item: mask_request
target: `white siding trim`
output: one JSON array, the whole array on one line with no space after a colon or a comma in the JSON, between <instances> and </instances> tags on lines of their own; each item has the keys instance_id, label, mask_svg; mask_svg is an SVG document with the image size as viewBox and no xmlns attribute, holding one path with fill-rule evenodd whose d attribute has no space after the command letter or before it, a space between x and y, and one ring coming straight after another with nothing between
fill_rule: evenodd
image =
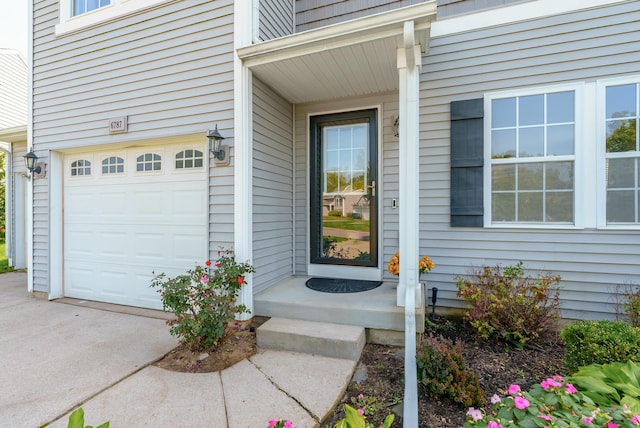
<instances>
[{"instance_id":1,"label":"white siding trim","mask_svg":"<svg viewBox=\"0 0 640 428\"><path fill-rule=\"evenodd\" d=\"M522 21L571 12L583 9L593 8L622 2L626 0L538 0L515 5L488 10L436 21L431 24L431 37L437 37L444 36Z\"/></svg>"},{"instance_id":2,"label":"white siding trim","mask_svg":"<svg viewBox=\"0 0 640 428\"><path fill-rule=\"evenodd\" d=\"M33 37L34 18L33 1L28 1L28 7L29 27L27 52L28 58L27 111L27 150L33 146L33 55ZM33 180L29 180L27 187L27 191L26 214L25 218L26 224L26 239L27 243L26 247L27 267L27 290L32 293L34 284L34 265L33 242Z\"/></svg>"},{"instance_id":3,"label":"white siding trim","mask_svg":"<svg viewBox=\"0 0 640 428\"><path fill-rule=\"evenodd\" d=\"M63 266L64 251L63 242L64 231L63 226L63 175L64 171L63 162L63 157L60 152L50 151L48 171L49 179L49 201L50 205L49 210L50 214L49 223L49 249L50 271L49 300L63 297L64 293L63 286L64 281L63 278L64 273Z\"/></svg>"},{"instance_id":4,"label":"white siding trim","mask_svg":"<svg viewBox=\"0 0 640 428\"><path fill-rule=\"evenodd\" d=\"M252 6L250 2L234 2L234 143L234 249L236 258L240 261L251 261L253 254L253 230L252 226L253 210L252 192L253 188L252 171L253 135L252 121L252 75L250 69L244 66L237 53L237 49L250 43L252 35ZM247 320L253 315L253 274L247 274L247 284L241 288L238 298L239 304L243 304L249 309L250 313L237 315L240 320Z\"/></svg>"}]
</instances>

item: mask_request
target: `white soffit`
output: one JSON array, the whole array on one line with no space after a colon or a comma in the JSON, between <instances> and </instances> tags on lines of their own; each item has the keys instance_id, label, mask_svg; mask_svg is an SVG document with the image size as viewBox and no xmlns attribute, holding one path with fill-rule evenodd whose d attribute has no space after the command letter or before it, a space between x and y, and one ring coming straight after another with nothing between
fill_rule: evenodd
<instances>
[{"instance_id":1,"label":"white soffit","mask_svg":"<svg viewBox=\"0 0 640 428\"><path fill-rule=\"evenodd\" d=\"M257 78L270 86L291 103L296 104L377 93L397 90L399 82L397 67L397 48L402 47L403 22L413 20L416 32L416 38L424 51L428 46L430 27L436 16L436 1L431 1L402 8L280 38L258 43L238 49L238 56Z\"/></svg>"}]
</instances>

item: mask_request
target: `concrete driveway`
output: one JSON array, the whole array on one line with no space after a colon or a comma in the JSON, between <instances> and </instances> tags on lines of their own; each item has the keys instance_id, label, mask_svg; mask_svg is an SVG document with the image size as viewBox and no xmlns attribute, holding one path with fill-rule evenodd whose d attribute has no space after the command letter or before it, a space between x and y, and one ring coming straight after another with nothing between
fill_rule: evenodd
<instances>
[{"instance_id":1,"label":"concrete driveway","mask_svg":"<svg viewBox=\"0 0 640 428\"><path fill-rule=\"evenodd\" d=\"M22 273L0 274L0 426L35 428L47 423L50 428L66 428L70 412L81 406L85 412L85 424L95 426L109 420L112 428L131 427L175 428L196 426L222 428L264 428L270 419L285 418L292 420L300 428L317 427L340 401L356 367L357 361L284 351L261 349L253 356L222 371L211 373L175 373L151 365L178 344L170 335L163 319L150 318L148 310L133 311L147 316L118 313L102 309L73 305L36 299L26 292L26 275Z\"/></svg>"},{"instance_id":2,"label":"concrete driveway","mask_svg":"<svg viewBox=\"0 0 640 428\"><path fill-rule=\"evenodd\" d=\"M177 341L169 335L164 320L88 308L38 299L26 291L26 273L7 273L0 276L0 426L15 427L37 427L56 420L89 399L157 360L177 345ZM105 421L86 420L93 426Z\"/></svg>"}]
</instances>

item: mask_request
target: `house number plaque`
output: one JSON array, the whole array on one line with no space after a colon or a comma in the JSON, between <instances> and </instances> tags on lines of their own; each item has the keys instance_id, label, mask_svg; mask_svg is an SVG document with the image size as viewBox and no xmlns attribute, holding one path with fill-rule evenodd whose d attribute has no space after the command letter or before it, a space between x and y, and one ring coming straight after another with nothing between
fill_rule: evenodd
<instances>
[{"instance_id":1,"label":"house number plaque","mask_svg":"<svg viewBox=\"0 0 640 428\"><path fill-rule=\"evenodd\" d=\"M127 120L127 116L120 117L109 119L109 134L122 133L126 133L128 130Z\"/></svg>"}]
</instances>

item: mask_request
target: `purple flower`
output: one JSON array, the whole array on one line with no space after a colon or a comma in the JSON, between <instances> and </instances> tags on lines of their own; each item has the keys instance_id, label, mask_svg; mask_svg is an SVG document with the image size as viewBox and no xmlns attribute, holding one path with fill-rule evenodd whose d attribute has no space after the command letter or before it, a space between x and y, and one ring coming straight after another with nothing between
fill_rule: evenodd
<instances>
[{"instance_id":1,"label":"purple flower","mask_svg":"<svg viewBox=\"0 0 640 428\"><path fill-rule=\"evenodd\" d=\"M471 416L474 421L476 421L482 419L483 416L481 410L470 407L467 413L467 415Z\"/></svg>"},{"instance_id":2,"label":"purple flower","mask_svg":"<svg viewBox=\"0 0 640 428\"><path fill-rule=\"evenodd\" d=\"M491 402L492 404L496 404L500 402L501 400L498 394L494 394L491 398Z\"/></svg>"}]
</instances>

